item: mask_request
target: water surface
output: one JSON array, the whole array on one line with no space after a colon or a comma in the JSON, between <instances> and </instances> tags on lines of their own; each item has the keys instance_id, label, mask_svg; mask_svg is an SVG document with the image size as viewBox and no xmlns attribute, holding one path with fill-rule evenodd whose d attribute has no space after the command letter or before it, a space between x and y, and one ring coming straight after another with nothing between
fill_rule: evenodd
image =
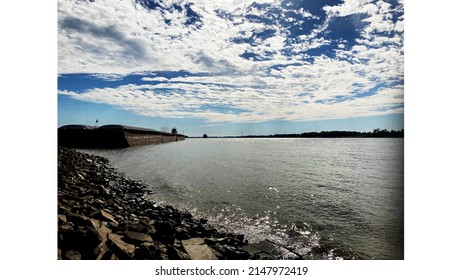
<instances>
[{"instance_id":1,"label":"water surface","mask_svg":"<svg viewBox=\"0 0 462 280\"><path fill-rule=\"evenodd\" d=\"M223 226L228 230L244 233L251 242L268 239L293 247L298 253L309 254L315 248L342 249L342 255L333 251L322 258L345 258L345 254L368 259L404 259L404 226L403 139L391 138L282 139L210 139L189 139L179 142L114 150L86 150L88 152L106 157L121 171L133 179L143 180L152 187L155 199L207 218L213 223Z\"/></svg>"}]
</instances>

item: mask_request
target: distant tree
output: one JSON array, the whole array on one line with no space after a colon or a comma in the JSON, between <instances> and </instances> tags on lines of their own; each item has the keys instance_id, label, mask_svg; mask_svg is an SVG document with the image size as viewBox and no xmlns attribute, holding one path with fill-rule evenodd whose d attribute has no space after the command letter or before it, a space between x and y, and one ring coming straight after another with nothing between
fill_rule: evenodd
<instances>
[{"instance_id":1,"label":"distant tree","mask_svg":"<svg viewBox=\"0 0 462 280\"><path fill-rule=\"evenodd\" d=\"M203 134L203 138L208 138L207 134Z\"/></svg>"},{"instance_id":2,"label":"distant tree","mask_svg":"<svg viewBox=\"0 0 462 280\"><path fill-rule=\"evenodd\" d=\"M171 133L173 134L177 134L178 132L176 128L174 128L176 127L172 128Z\"/></svg>"}]
</instances>

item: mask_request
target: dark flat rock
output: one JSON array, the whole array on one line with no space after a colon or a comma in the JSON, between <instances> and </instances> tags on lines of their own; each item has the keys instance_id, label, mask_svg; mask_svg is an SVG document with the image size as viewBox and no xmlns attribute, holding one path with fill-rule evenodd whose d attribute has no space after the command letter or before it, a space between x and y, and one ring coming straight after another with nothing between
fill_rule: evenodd
<instances>
[{"instance_id":1,"label":"dark flat rock","mask_svg":"<svg viewBox=\"0 0 462 280\"><path fill-rule=\"evenodd\" d=\"M153 242L153 240L151 236L150 235L138 232L130 231L126 231L124 234L126 239L132 243L135 244L140 244L146 242Z\"/></svg>"}]
</instances>

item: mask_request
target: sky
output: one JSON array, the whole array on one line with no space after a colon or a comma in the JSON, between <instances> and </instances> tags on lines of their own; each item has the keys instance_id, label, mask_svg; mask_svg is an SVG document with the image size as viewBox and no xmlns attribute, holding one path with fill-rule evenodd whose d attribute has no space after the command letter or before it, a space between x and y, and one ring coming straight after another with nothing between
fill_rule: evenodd
<instances>
[{"instance_id":1,"label":"sky","mask_svg":"<svg viewBox=\"0 0 462 280\"><path fill-rule=\"evenodd\" d=\"M305 0L238 0L221 1L203 0L58 0L58 126L75 124L102 125L114 123L168 131L175 126L179 132L190 136L211 135L254 135L332 130L371 131L376 128L400 130L404 127L404 13L403 0L327 0L323 1Z\"/></svg>"}]
</instances>

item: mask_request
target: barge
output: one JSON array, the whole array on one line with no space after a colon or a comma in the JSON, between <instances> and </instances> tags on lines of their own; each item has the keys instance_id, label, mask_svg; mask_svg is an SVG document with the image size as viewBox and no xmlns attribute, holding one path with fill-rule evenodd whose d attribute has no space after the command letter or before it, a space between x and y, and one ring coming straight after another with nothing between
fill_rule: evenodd
<instances>
[{"instance_id":1,"label":"barge","mask_svg":"<svg viewBox=\"0 0 462 280\"><path fill-rule=\"evenodd\" d=\"M172 133L143 128L121 125L112 124L98 127L82 125L66 125L58 128L58 145L71 148L124 148L132 146L167 143L172 142L185 140L186 136L182 134Z\"/></svg>"}]
</instances>

